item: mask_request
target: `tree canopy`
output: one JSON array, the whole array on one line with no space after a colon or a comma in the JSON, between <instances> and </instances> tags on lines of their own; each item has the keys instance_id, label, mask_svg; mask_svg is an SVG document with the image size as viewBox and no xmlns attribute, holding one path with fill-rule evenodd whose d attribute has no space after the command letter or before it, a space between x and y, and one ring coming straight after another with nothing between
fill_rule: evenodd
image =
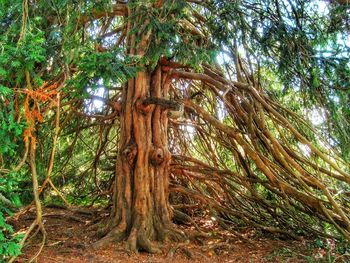
<instances>
[{"instance_id":1,"label":"tree canopy","mask_svg":"<svg viewBox=\"0 0 350 263\"><path fill-rule=\"evenodd\" d=\"M294 238L305 235L316 235L350 240L350 177L349 173L350 147L350 34L349 6L347 1L251 0L228 1L218 0L174 0L84 1L62 0L39 1L23 0L0 0L0 239L0 257L14 259L29 236L39 229L45 242L46 233L42 218L42 204L61 204L68 207L85 206L103 207L111 216L90 227L101 236L95 247L127 239L127 248L132 251L141 249L151 252L159 252L163 242L169 239L180 240L190 238L176 228L172 221L186 218L201 232L190 216L210 214L224 229L234 230L235 226L249 225L266 232ZM33 203L37 210L37 217L24 236L13 235L13 231L3 218L21 207L24 212Z\"/></svg>"}]
</instances>

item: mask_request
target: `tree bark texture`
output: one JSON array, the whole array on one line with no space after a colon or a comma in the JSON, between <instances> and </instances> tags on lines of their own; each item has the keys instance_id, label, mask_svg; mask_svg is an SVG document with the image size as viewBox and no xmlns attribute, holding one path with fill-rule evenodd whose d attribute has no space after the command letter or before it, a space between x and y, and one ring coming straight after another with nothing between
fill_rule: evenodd
<instances>
[{"instance_id":1,"label":"tree bark texture","mask_svg":"<svg viewBox=\"0 0 350 263\"><path fill-rule=\"evenodd\" d=\"M143 71L138 73L134 79L129 80L124 89L120 118L121 132L119 146L119 152L117 160L111 221L108 227L110 232L96 244L101 246L106 242L127 240L127 250L136 251L140 249L153 253L161 252L159 248L152 241L164 241L169 237L177 239L184 235L172 227L172 211L168 200L169 172L171 157L168 146L167 128L168 124L167 109L159 105L142 103L148 98L155 98L166 99L168 95L169 83L166 83L166 74L162 75L161 67L159 66L152 72Z\"/></svg>"}]
</instances>

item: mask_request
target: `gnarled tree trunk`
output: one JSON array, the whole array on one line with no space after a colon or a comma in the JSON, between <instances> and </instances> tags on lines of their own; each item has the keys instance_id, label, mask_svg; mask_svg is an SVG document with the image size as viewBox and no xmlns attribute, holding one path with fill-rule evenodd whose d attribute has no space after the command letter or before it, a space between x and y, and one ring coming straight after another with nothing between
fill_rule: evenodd
<instances>
[{"instance_id":1,"label":"gnarled tree trunk","mask_svg":"<svg viewBox=\"0 0 350 263\"><path fill-rule=\"evenodd\" d=\"M121 131L120 150L117 161L114 194L114 205L112 211L112 221L108 229L112 229L106 237L96 244L102 244L106 241L118 241L126 239L128 249L134 251L141 249L151 252L159 252L158 248L152 244L151 240L163 241L170 236L179 236L180 233L172 228L172 213L168 199L168 181L171 156L167 146L168 141L167 134L168 111L165 106L154 103L146 103L151 98L166 101L169 85L166 81L166 76L162 76L160 65L151 73L145 71L139 72L134 79L129 80L125 88L120 119L121 123Z\"/></svg>"}]
</instances>

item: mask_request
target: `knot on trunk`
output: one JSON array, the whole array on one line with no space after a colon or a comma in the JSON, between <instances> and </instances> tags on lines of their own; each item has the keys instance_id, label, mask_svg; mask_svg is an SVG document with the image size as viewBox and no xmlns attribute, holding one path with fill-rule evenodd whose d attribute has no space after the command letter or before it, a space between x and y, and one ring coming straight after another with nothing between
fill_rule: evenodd
<instances>
[{"instance_id":1,"label":"knot on trunk","mask_svg":"<svg viewBox=\"0 0 350 263\"><path fill-rule=\"evenodd\" d=\"M122 152L123 158L125 158L129 164L131 166L132 166L135 160L137 153L137 148L135 144L131 144L127 146L126 146L124 150Z\"/></svg>"},{"instance_id":2,"label":"knot on trunk","mask_svg":"<svg viewBox=\"0 0 350 263\"><path fill-rule=\"evenodd\" d=\"M161 148L155 148L151 151L150 156L150 160L151 164L155 165L159 165L163 162L165 158L164 154L164 150Z\"/></svg>"}]
</instances>

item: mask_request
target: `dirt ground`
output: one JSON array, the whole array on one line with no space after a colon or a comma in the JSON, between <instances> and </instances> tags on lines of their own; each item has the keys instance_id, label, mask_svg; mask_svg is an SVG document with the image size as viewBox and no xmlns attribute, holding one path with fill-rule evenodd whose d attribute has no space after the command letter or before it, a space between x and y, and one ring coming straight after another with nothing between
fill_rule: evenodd
<instances>
[{"instance_id":1,"label":"dirt ground","mask_svg":"<svg viewBox=\"0 0 350 263\"><path fill-rule=\"evenodd\" d=\"M244 229L234 234L222 231L214 237L204 239L204 243L193 241L191 243L178 245L173 243L163 246L163 254L152 255L147 253L129 254L125 252L123 243L117 244L98 250L91 249L90 245L97 240L92 231L89 231L89 226L93 224L96 217L96 211L74 212L62 209L45 208L44 213L44 223L47 234L46 244L38 258L37 262L44 263L62 262L77 263L84 262L88 263L121 262L153 263L162 262L208 262L212 263L231 262L327 262L327 252L310 246L311 240L282 240L257 234L253 229ZM41 240L41 235L36 235L25 247L17 262L27 262L38 251ZM31 223L35 217L34 211L30 211L11 223L15 225L17 231L25 230ZM192 231L190 227L180 226L184 232ZM213 226L209 222L207 227L208 231L213 231Z\"/></svg>"}]
</instances>

